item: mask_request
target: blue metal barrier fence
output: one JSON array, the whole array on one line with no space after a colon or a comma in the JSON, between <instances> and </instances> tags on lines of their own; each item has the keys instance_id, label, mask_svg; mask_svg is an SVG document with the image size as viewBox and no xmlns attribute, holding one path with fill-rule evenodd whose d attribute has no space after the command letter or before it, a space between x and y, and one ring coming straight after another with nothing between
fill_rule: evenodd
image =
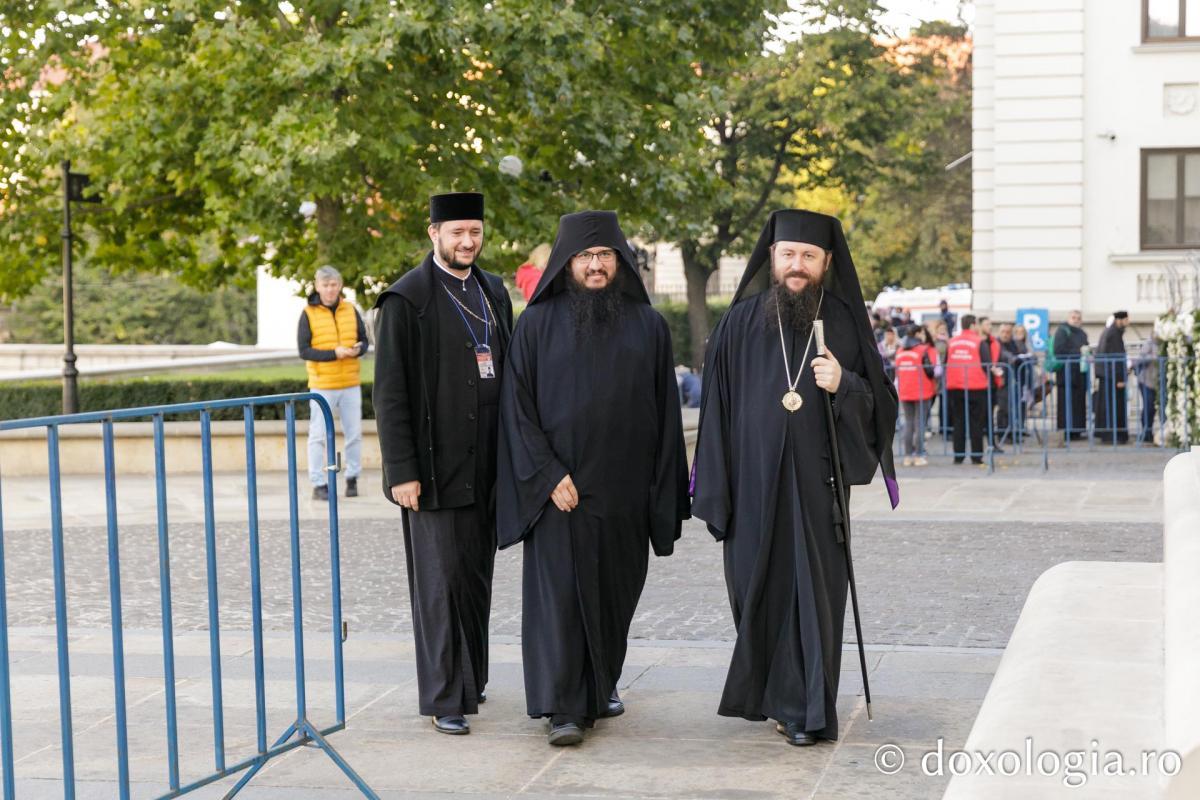
<instances>
[{"instance_id":1,"label":"blue metal barrier fence","mask_svg":"<svg viewBox=\"0 0 1200 800\"><path fill-rule=\"evenodd\" d=\"M338 467L332 413L325 399L311 392L1 421L0 430L45 428L47 435L54 593L64 798L74 800L76 788L72 725L71 686L59 444L60 427L94 422L102 425L114 682L118 796L123 800L130 798L130 782L114 440L114 421L151 417L153 426L166 717L168 791L159 800L178 797L219 780L247 771L225 797L232 798L270 759L305 744L321 748L366 796L377 800L377 796L325 738L346 726L345 714L339 540L336 481ZM185 784L181 783L176 708L164 425L166 416L200 414L205 544L212 690L214 768L211 774ZM256 725L256 754L232 764L226 762L217 592L218 588L211 439L211 413L217 409L242 408L245 432ZM270 747L267 743L262 591L260 567L254 408L282 404L285 408L296 698L296 718ZM308 719L306 701L296 451L296 403L307 401L325 417L326 449L329 478L329 550L331 577L335 724L321 728ZM3 507L0 503L0 764L3 770L3 800L15 799L11 684L4 558Z\"/></svg>"},{"instance_id":2,"label":"blue metal barrier fence","mask_svg":"<svg viewBox=\"0 0 1200 800\"><path fill-rule=\"evenodd\" d=\"M1189 447L1197 435L1186 421L1176 430L1169 427L1167 405L1181 401L1184 409L1191 407L1188 384L1184 381L1178 398L1168 392L1167 369L1190 370L1193 360L1162 357L1137 360L1131 369L1127 355L1063 356L1052 371L1035 357L989 365L989 380L982 382L983 370L977 365L962 366L952 364L894 367L896 384L901 388L901 411L893 454L922 462L933 449L929 440L941 436L940 454L962 462L968 457L994 471L995 456L1009 448L1016 454L1028 452L1031 438L1045 470L1049 465L1051 439L1060 439L1063 450L1127 447L1169 449ZM963 388L971 383L967 375L975 375L975 388Z\"/></svg>"}]
</instances>

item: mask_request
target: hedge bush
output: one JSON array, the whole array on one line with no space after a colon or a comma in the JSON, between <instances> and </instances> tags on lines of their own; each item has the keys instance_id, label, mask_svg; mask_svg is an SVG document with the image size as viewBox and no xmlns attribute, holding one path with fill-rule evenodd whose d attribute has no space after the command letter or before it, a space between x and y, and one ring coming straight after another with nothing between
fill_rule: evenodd
<instances>
[{"instance_id":1,"label":"hedge bush","mask_svg":"<svg viewBox=\"0 0 1200 800\"><path fill-rule=\"evenodd\" d=\"M659 304L655 307L662 313L669 326L676 363L689 363L691 350L691 337L687 314L687 307L685 303L668 302ZM708 303L710 318L713 327L728 309L728 300Z\"/></svg>"},{"instance_id":2,"label":"hedge bush","mask_svg":"<svg viewBox=\"0 0 1200 800\"><path fill-rule=\"evenodd\" d=\"M306 380L207 380L202 378L183 380L156 379L84 382L80 386L80 409L85 412L291 393L307 391ZM40 382L19 384L0 384L0 419L13 419L61 414L62 389L60 383ZM255 417L261 420L282 420L285 414L283 405L257 407ZM241 420L243 416L240 408L216 409L211 414L214 420ZM374 419L370 383L363 383L363 419ZM308 403L297 405L297 418L308 419ZM173 416L168 419L199 419L199 413Z\"/></svg>"},{"instance_id":3,"label":"hedge bush","mask_svg":"<svg viewBox=\"0 0 1200 800\"><path fill-rule=\"evenodd\" d=\"M265 380L191 378L187 379L161 377L104 381L85 381L80 384L80 409L85 412L292 393L308 391L304 378ZM62 388L59 382L0 384L0 420L57 415L61 410ZM671 333L676 363L688 363L690 351L690 337L686 303L661 303L657 307L667 320ZM256 418L264 420L284 419L284 408L280 405L256 408ZM363 419L374 419L370 382L363 382ZM218 409L211 415L214 420L242 420L241 409ZM728 308L727 302L708 304L713 325ZM307 403L297 407L297 418L308 419ZM199 419L197 414L172 416L171 419Z\"/></svg>"}]
</instances>

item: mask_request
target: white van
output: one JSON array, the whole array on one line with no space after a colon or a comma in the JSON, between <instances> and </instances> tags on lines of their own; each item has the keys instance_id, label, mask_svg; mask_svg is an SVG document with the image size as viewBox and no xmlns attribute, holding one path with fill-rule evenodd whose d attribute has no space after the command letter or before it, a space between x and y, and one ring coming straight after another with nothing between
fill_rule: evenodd
<instances>
[{"instance_id":1,"label":"white van","mask_svg":"<svg viewBox=\"0 0 1200 800\"><path fill-rule=\"evenodd\" d=\"M912 289L905 289L897 287L886 287L871 304L871 309L883 315L887 314L894 308L910 311L913 322L921 323L938 318L940 314L940 301L946 300L950 311L959 319L965 314L971 313L972 305L972 290L968 284L950 284L942 287L927 289L919 287ZM949 331L950 335L954 335L957 331Z\"/></svg>"}]
</instances>

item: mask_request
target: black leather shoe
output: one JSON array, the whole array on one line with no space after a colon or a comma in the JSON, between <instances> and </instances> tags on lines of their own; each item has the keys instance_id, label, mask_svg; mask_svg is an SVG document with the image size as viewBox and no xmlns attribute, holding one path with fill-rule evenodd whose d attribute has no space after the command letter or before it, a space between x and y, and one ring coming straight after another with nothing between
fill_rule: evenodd
<instances>
[{"instance_id":1,"label":"black leather shoe","mask_svg":"<svg viewBox=\"0 0 1200 800\"><path fill-rule=\"evenodd\" d=\"M600 718L608 718L620 716L625 712L625 708L623 702L620 698L616 689L614 689L608 701L606 710L600 714Z\"/></svg>"},{"instance_id":2,"label":"black leather shoe","mask_svg":"<svg viewBox=\"0 0 1200 800\"><path fill-rule=\"evenodd\" d=\"M574 722L564 722L556 724L552 722L548 735L548 743L553 746L570 746L580 744L584 738L582 726Z\"/></svg>"},{"instance_id":3,"label":"black leather shoe","mask_svg":"<svg viewBox=\"0 0 1200 800\"><path fill-rule=\"evenodd\" d=\"M327 484L313 487L312 499L320 501L328 501L329 497Z\"/></svg>"},{"instance_id":4,"label":"black leather shoe","mask_svg":"<svg viewBox=\"0 0 1200 800\"><path fill-rule=\"evenodd\" d=\"M797 723L777 723L776 731L783 735L789 744L795 746L811 746L817 744L818 740L816 736L803 730Z\"/></svg>"},{"instance_id":5,"label":"black leather shoe","mask_svg":"<svg viewBox=\"0 0 1200 800\"><path fill-rule=\"evenodd\" d=\"M357 497L358 495L357 478L348 478L346 481L346 488L345 497Z\"/></svg>"},{"instance_id":6,"label":"black leather shoe","mask_svg":"<svg viewBox=\"0 0 1200 800\"><path fill-rule=\"evenodd\" d=\"M486 691L481 691L478 696L477 701L478 704L482 704L486 703L487 699Z\"/></svg>"},{"instance_id":7,"label":"black leather shoe","mask_svg":"<svg viewBox=\"0 0 1200 800\"><path fill-rule=\"evenodd\" d=\"M450 716L434 717L432 723L435 728L438 732L450 735L464 735L470 733L470 728L465 718L459 714Z\"/></svg>"}]
</instances>

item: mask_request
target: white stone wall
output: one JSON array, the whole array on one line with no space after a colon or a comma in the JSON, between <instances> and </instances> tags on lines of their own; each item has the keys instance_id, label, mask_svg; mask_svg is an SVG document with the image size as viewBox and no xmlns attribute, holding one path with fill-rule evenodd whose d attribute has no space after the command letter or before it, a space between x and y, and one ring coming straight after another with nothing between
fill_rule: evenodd
<instances>
[{"instance_id":1,"label":"white stone wall","mask_svg":"<svg viewBox=\"0 0 1200 800\"><path fill-rule=\"evenodd\" d=\"M681 254L677 246L667 243L660 243L651 247L654 257L654 272L653 285L649 287L651 292L658 297L679 302L686 302L686 281ZM710 297L731 297L735 291L744 271L746 263L746 257L726 257L721 260L718 274L709 278L708 291Z\"/></svg>"},{"instance_id":2,"label":"white stone wall","mask_svg":"<svg viewBox=\"0 0 1200 800\"><path fill-rule=\"evenodd\" d=\"M1184 44L1141 44L1141 3L1088 0L1085 67L1087 102L1085 118L1085 175L1088 202L1085 208L1085 266L1086 272L1085 305L1102 312L1126 306L1137 318L1155 317L1167 308L1164 277L1167 264L1182 262L1184 251L1140 251L1141 149L1200 146L1200 42ZM1191 103L1167 102L1170 96L1190 97Z\"/></svg>"},{"instance_id":3,"label":"white stone wall","mask_svg":"<svg viewBox=\"0 0 1200 800\"><path fill-rule=\"evenodd\" d=\"M1084 0L991 0L976 20L984 51L977 60L975 111L976 147L992 147L982 159L977 148L974 165L977 219L975 277L977 310L1007 317L1022 305L1044 306L1060 313L1081 304L1083 287L1083 224Z\"/></svg>"},{"instance_id":4,"label":"white stone wall","mask_svg":"<svg viewBox=\"0 0 1200 800\"><path fill-rule=\"evenodd\" d=\"M1200 44L1141 44L1141 3L1136 0L978 0L975 36L973 283L978 311L1004 317L1022 306L1045 306L1059 319L1071 308L1080 307L1089 321L1102 320L1116 308L1128 308L1136 319L1150 319L1165 309L1162 277L1166 264L1181 261L1183 252L1140 252L1140 150L1155 147L1200 147ZM1197 103L1186 102L1190 92L1198 92Z\"/></svg>"}]
</instances>

